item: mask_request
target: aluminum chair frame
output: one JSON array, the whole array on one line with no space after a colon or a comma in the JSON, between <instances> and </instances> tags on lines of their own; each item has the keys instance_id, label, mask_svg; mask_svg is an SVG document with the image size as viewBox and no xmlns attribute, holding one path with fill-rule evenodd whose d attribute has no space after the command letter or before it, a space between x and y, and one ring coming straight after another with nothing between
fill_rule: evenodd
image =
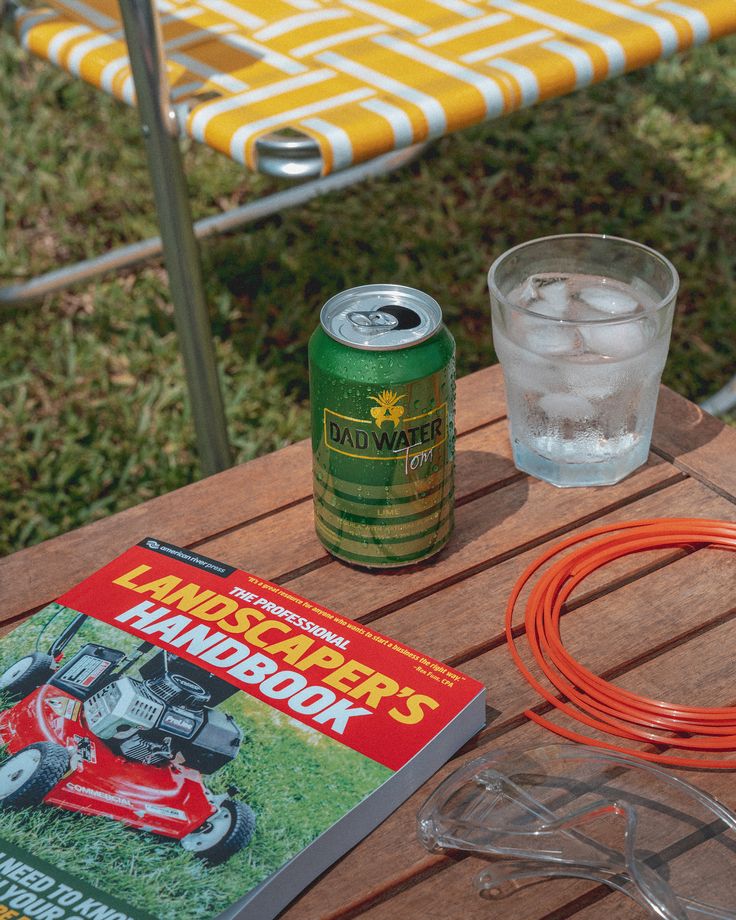
<instances>
[{"instance_id":1,"label":"aluminum chair frame","mask_svg":"<svg viewBox=\"0 0 736 920\"><path fill-rule=\"evenodd\" d=\"M119 0L153 191L160 235L0 289L0 308L29 303L110 271L117 270L163 254L175 316L175 323L185 372L202 475L211 475L233 465L213 340L204 292L198 240L229 230L304 203L313 198L392 171L413 159L426 146L422 144L385 155L322 178L320 149L311 138L271 133L258 141L260 171L280 178L297 179L304 183L193 223L179 143L179 115L170 100L158 11L153 0ZM17 8L11 0L0 0L0 20L11 26Z\"/></svg>"}]
</instances>

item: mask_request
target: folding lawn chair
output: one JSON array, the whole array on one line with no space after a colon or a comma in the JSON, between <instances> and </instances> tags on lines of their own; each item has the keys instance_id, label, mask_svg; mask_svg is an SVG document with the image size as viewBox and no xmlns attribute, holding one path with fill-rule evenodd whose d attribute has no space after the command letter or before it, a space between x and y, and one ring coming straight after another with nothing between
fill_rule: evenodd
<instances>
[{"instance_id":1,"label":"folding lawn chair","mask_svg":"<svg viewBox=\"0 0 736 920\"><path fill-rule=\"evenodd\" d=\"M161 236L0 291L0 305L36 298L99 273L164 252L204 474L229 466L230 457L212 340L202 288L197 240L406 162L423 142L647 64L678 51L736 31L736 0L227 0L120 0L120 12L114 0L50 0L47 6L28 9L11 0L0 0L23 46L131 105L137 102L147 147ZM180 134L199 140L254 170L309 182L192 226L178 146Z\"/></svg>"}]
</instances>

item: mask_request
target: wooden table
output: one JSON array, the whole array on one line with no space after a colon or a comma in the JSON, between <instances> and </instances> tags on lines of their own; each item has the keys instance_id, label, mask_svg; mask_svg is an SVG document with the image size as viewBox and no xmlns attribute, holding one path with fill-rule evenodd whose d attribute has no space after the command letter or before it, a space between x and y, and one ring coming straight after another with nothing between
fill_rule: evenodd
<instances>
[{"instance_id":1,"label":"wooden table","mask_svg":"<svg viewBox=\"0 0 736 920\"><path fill-rule=\"evenodd\" d=\"M666 515L736 519L736 432L663 387L649 463L615 487L560 490L517 472L510 457L501 373L493 366L458 383L457 529L450 545L435 561L396 573L370 574L338 563L325 553L312 530L310 448L305 441L0 560L2 619L10 623L37 609L145 535L156 535L271 579L447 662L482 680L488 687L488 727L440 773L443 777L464 758L501 746L526 746L556 740L521 714L540 700L515 671L503 638L503 614L507 594L525 565L558 538L603 523ZM625 686L656 697L700 705L734 703L732 650L736 635L733 557L720 551L662 551L620 561L583 584L568 645L591 668ZM414 838L416 809L436 783L433 779L283 913L284 920L424 920L429 917L493 918L497 920L573 917L577 919L644 917L644 912L621 895L582 880L554 880L530 887L493 906L473 892L472 879L482 864L476 859L429 855ZM736 809L736 792L731 775L701 771L685 775Z\"/></svg>"}]
</instances>

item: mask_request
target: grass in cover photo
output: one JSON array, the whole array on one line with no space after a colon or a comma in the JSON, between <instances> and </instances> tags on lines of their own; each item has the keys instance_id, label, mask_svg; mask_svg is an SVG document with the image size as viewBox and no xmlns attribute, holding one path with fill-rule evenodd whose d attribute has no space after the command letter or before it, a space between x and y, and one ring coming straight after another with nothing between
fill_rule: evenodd
<instances>
[{"instance_id":1,"label":"grass in cover photo","mask_svg":"<svg viewBox=\"0 0 736 920\"><path fill-rule=\"evenodd\" d=\"M166 920L212 918L271 874L392 775L387 768L275 710L209 673L154 647L141 647L140 639L54 603L1 640L0 659L0 741L4 748L0 772L0 840L25 850L137 910ZM52 672L52 663L63 650L61 667Z\"/></svg>"}]
</instances>

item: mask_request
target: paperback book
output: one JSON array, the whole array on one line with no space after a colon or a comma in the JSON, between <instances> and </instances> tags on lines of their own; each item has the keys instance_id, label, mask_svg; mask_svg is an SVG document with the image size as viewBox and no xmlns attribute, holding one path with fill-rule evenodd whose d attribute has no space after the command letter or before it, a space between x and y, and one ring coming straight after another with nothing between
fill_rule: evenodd
<instances>
[{"instance_id":1,"label":"paperback book","mask_svg":"<svg viewBox=\"0 0 736 920\"><path fill-rule=\"evenodd\" d=\"M347 617L234 567L149 537L92 575L2 638L0 657L0 920L268 920L284 908L303 888L382 821L483 726L485 708L482 684Z\"/></svg>"}]
</instances>

